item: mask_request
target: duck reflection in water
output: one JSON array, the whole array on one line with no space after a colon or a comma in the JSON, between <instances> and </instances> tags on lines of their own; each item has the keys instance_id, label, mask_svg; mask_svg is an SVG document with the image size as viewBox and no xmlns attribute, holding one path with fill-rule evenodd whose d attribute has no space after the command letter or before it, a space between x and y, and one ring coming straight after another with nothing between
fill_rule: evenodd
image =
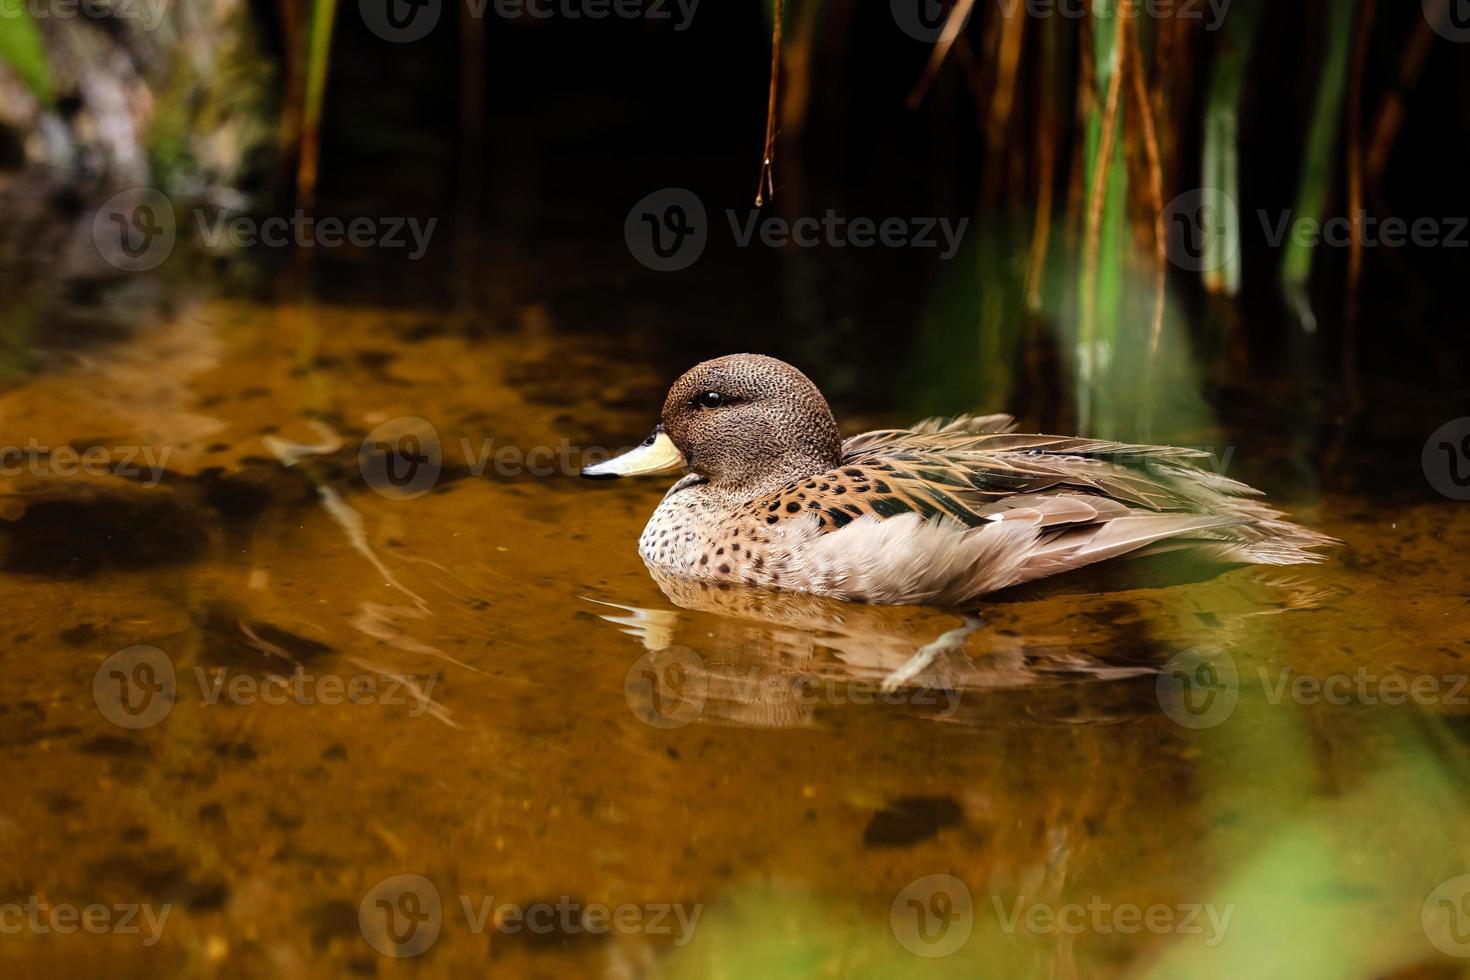
<instances>
[{"instance_id":1,"label":"duck reflection in water","mask_svg":"<svg viewBox=\"0 0 1470 980\"><path fill-rule=\"evenodd\" d=\"M1325 595L1317 586L1292 576L1258 577L1246 571L1181 583L1177 568L1128 571L1130 579L1152 577L1169 588L1113 589L1097 576L1057 580L1040 602L1034 593L1005 592L984 607L940 608L854 604L808 595L655 575L655 581L676 609L661 609L597 598L601 618L635 639L644 652L629 668L626 686L631 704L649 723L671 727L696 721L756 727L799 727L813 724L822 711L880 707L941 721L993 725L1018 716L1013 710L997 711L995 698L1008 692L1028 698L1023 714L1027 722L1098 723L1157 712L1152 684L1170 657L1186 650L1204 657L1239 646L1260 617L1319 606Z\"/></svg>"}]
</instances>

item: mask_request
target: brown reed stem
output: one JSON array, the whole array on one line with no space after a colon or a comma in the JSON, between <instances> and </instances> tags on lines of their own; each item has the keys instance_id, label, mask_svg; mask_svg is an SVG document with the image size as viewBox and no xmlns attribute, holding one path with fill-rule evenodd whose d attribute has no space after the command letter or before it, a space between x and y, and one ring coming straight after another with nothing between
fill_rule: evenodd
<instances>
[{"instance_id":1,"label":"brown reed stem","mask_svg":"<svg viewBox=\"0 0 1470 980\"><path fill-rule=\"evenodd\" d=\"M1129 70L1132 92L1142 123L1144 148L1148 171L1148 187L1153 214L1156 266L1155 301L1149 336L1148 367L1151 372L1161 338L1165 312L1168 265L1163 193L1163 176L1159 143L1153 108L1149 97L1136 19L1128 17L1126 30ZM1133 0L1124 0L1124 9L1130 13Z\"/></svg>"},{"instance_id":2,"label":"brown reed stem","mask_svg":"<svg viewBox=\"0 0 1470 980\"><path fill-rule=\"evenodd\" d=\"M774 0L771 64L767 121L761 165L755 202L756 207L763 206L768 196L773 198L775 193L773 169L775 150L776 125L782 41L782 24L784 12L784 0Z\"/></svg>"},{"instance_id":3,"label":"brown reed stem","mask_svg":"<svg viewBox=\"0 0 1470 980\"><path fill-rule=\"evenodd\" d=\"M1119 60L1110 78L1102 117L1098 153L1093 170L1085 239L1080 338L1085 349L1090 347L1096 331L1096 292L1100 261L1101 229L1112 157L1115 143L1123 72L1128 59L1123 37L1126 16L1131 15L1131 0L1123 0L1114 15L1116 36L1114 44L1115 57Z\"/></svg>"},{"instance_id":4,"label":"brown reed stem","mask_svg":"<svg viewBox=\"0 0 1470 980\"><path fill-rule=\"evenodd\" d=\"M922 101L965 23L974 4L974 0L956 0L947 17L943 28L922 74L908 97L907 104L910 109L916 108Z\"/></svg>"}]
</instances>

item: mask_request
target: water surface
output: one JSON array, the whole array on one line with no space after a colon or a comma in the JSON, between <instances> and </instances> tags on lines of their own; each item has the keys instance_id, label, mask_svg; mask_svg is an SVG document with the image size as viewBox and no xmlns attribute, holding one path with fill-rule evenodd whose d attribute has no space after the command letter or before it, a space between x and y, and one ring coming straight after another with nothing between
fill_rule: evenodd
<instances>
[{"instance_id":1,"label":"water surface","mask_svg":"<svg viewBox=\"0 0 1470 980\"><path fill-rule=\"evenodd\" d=\"M571 332L542 306L522 304L499 330L472 330L432 309L198 299L78 352L57 351L0 395L8 442L50 450L7 480L0 502L0 581L7 611L0 730L7 793L0 805L0 902L169 906L159 936L41 932L0 935L5 975L712 977L901 976L1173 977L1453 975L1469 945L1470 844L1466 791L1466 552L1470 509L1435 496L1322 490L1262 449L1234 465L1347 547L1320 567L1126 575L1103 586L1000 597L965 610L888 609L654 582L636 555L637 535L664 488L653 484L588 485L572 476L590 449L625 447L645 435L670 377L625 337ZM480 913L503 906L635 907L637 927L592 934L575 920L538 933ZM423 447L431 430L443 452L408 493L387 480L381 444ZM1198 445L1270 447L1270 430L1163 433ZM409 938L427 899L420 878L438 893L437 938ZM68 447L124 472L70 472L57 448ZM847 419L846 428L911 421L890 408ZM1383 464L1414 471L1415 455Z\"/></svg>"}]
</instances>

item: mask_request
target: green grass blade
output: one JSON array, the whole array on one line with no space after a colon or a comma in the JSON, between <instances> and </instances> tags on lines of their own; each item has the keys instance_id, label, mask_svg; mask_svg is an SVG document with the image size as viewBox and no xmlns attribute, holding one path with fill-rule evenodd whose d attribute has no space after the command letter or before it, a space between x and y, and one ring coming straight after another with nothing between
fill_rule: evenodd
<instances>
[{"instance_id":1,"label":"green grass blade","mask_svg":"<svg viewBox=\"0 0 1470 980\"><path fill-rule=\"evenodd\" d=\"M1098 207L1098 195L1102 195L1102 216L1095 270L1085 269L1083 280L1083 314L1076 349L1076 383L1079 423L1087 432L1111 426L1116 420L1096 419L1097 393L1115 349L1121 315L1128 248L1126 238L1127 169L1124 140L1125 99L1118 99L1110 161L1103 187L1095 186L1102 146L1106 107L1114 78L1120 70L1123 52L1118 40L1119 0L1096 0L1092 25L1096 70L1094 107L1088 123L1086 138L1087 209L1090 214Z\"/></svg>"},{"instance_id":2,"label":"green grass blade","mask_svg":"<svg viewBox=\"0 0 1470 980\"><path fill-rule=\"evenodd\" d=\"M0 15L0 62L10 66L39 101L49 106L53 101L52 77L48 58L35 25L23 4L17 4L9 11Z\"/></svg>"},{"instance_id":3,"label":"green grass blade","mask_svg":"<svg viewBox=\"0 0 1470 980\"><path fill-rule=\"evenodd\" d=\"M1338 136L1343 110L1351 47L1359 0L1335 0L1327 5L1327 52L1322 67L1312 125L1306 152L1294 219L1318 227L1323 219L1333 183ZM1288 239L1281 273L1283 290L1288 304L1305 331L1314 333L1317 321L1310 304L1309 287L1315 244L1298 236Z\"/></svg>"},{"instance_id":4,"label":"green grass blade","mask_svg":"<svg viewBox=\"0 0 1470 980\"><path fill-rule=\"evenodd\" d=\"M1237 5L1226 17L1220 53L1210 85L1205 112L1202 185L1204 212L1218 219L1205 222L1204 285L1209 292L1237 297L1242 286L1243 269L1240 245L1241 223L1239 207L1238 142L1240 98L1246 70L1256 39L1264 7L1258 0Z\"/></svg>"},{"instance_id":5,"label":"green grass blade","mask_svg":"<svg viewBox=\"0 0 1470 980\"><path fill-rule=\"evenodd\" d=\"M298 170L298 196L303 207L311 208L314 204L317 172L319 162L321 118L329 67L332 36L335 19L336 0L316 0L312 3L307 56L303 110L301 160Z\"/></svg>"}]
</instances>

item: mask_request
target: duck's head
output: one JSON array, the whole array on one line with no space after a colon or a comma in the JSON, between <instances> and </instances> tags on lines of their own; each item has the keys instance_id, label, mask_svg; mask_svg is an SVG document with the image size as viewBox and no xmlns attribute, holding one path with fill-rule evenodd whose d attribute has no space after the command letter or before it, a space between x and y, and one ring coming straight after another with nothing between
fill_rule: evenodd
<instances>
[{"instance_id":1,"label":"duck's head","mask_svg":"<svg viewBox=\"0 0 1470 980\"><path fill-rule=\"evenodd\" d=\"M721 490L753 494L834 468L840 462L841 436L831 411L817 387L795 367L774 358L753 354L737 354L703 362L682 375L669 390L658 425L642 445L612 460L582 469L582 476L597 479L691 471Z\"/></svg>"}]
</instances>

